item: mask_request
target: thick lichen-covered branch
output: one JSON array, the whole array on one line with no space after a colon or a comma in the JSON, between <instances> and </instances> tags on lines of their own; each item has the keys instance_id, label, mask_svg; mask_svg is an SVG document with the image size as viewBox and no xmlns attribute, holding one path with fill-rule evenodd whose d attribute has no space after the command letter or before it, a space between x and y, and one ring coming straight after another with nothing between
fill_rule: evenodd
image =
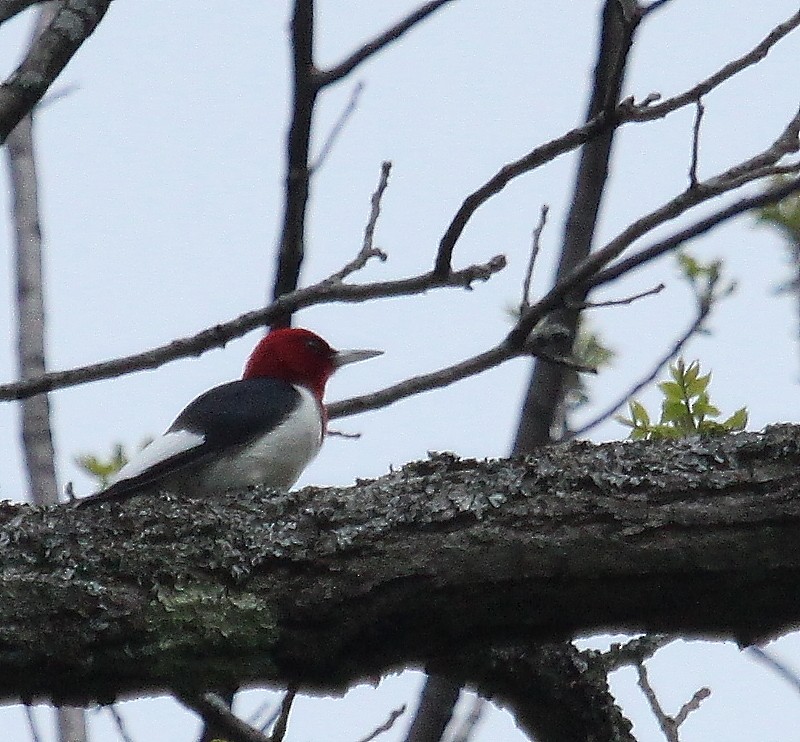
<instances>
[{"instance_id":1,"label":"thick lichen-covered branch","mask_svg":"<svg viewBox=\"0 0 800 742\"><path fill-rule=\"evenodd\" d=\"M350 488L306 489L284 495L267 492L223 493L212 501L192 499L191 493L145 493L125 503L76 509L68 505L46 508L7 504L0 507L0 693L4 696L86 702L168 689L182 695L255 682L331 688L399 666L429 663L458 649L562 638L602 629L643 630L754 640L800 625L800 428L781 426L756 434L656 443L570 444L550 447L523 460L472 461L443 454ZM482 685L486 678L464 678Z\"/></svg>"}]
</instances>

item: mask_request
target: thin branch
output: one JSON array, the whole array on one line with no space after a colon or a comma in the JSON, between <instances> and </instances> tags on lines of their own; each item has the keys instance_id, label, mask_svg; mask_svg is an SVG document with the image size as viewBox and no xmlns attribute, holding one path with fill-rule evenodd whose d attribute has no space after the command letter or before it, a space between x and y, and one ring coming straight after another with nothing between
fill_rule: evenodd
<instances>
[{"instance_id":1,"label":"thin branch","mask_svg":"<svg viewBox=\"0 0 800 742\"><path fill-rule=\"evenodd\" d=\"M114 704L112 704L106 707L114 722L118 734L123 741L124 742L135 742L134 738L128 731L124 719Z\"/></svg>"},{"instance_id":2,"label":"thin branch","mask_svg":"<svg viewBox=\"0 0 800 742\"><path fill-rule=\"evenodd\" d=\"M42 250L43 245L39 205L39 190L34 143L32 114L27 114L7 137L6 149L12 199L17 313L17 351L19 378L24 380L40 376L46 371L44 287ZM21 413L23 449L32 502L39 504L52 504L58 501L49 401L46 395L24 401ZM32 47L42 31L52 20L58 4L48 3L42 5L38 13L30 43Z\"/></svg>"},{"instance_id":3,"label":"thin branch","mask_svg":"<svg viewBox=\"0 0 800 742\"><path fill-rule=\"evenodd\" d=\"M442 237L437 254L434 269L437 274L445 274L450 268L455 245L473 214L488 200L499 192L513 179L531 171L581 146L602 132L609 126L616 126L632 122L641 122L662 118L679 109L693 104L700 98L739 72L763 59L772 47L800 24L800 11L786 21L774 28L766 38L749 52L725 66L705 80L684 92L657 105L650 105L660 96L651 93L638 105L627 99L618 105L612 118L604 111L580 126L551 141L539 146L521 158L504 166L489 180L465 199Z\"/></svg>"},{"instance_id":4,"label":"thin branch","mask_svg":"<svg viewBox=\"0 0 800 742\"><path fill-rule=\"evenodd\" d=\"M428 676L420 694L419 702L413 719L404 738L404 742L440 742L448 725L452 718L454 707L460 695L461 683L457 680L439 672L431 672Z\"/></svg>"},{"instance_id":5,"label":"thin branch","mask_svg":"<svg viewBox=\"0 0 800 742\"><path fill-rule=\"evenodd\" d=\"M104 16L112 0L62 0L57 15L31 46L24 60L0 87L0 145L4 142L17 123L34 107L85 40L90 36Z\"/></svg>"},{"instance_id":6,"label":"thin branch","mask_svg":"<svg viewBox=\"0 0 800 742\"><path fill-rule=\"evenodd\" d=\"M381 172L378 185L371 198L371 211L364 232L362 247L355 258L329 277L327 280L333 282L340 282L345 278L363 267L371 258L376 257L385 263L387 256L382 250L374 248L374 233L380 213L382 198L387 187L392 165L391 161L383 161L381 168Z\"/></svg>"},{"instance_id":7,"label":"thin branch","mask_svg":"<svg viewBox=\"0 0 800 742\"><path fill-rule=\"evenodd\" d=\"M23 399L39 393L160 366L171 360L200 354L214 347L219 347L257 327L269 324L273 316L289 307L292 311L320 303L339 302L362 302L377 298L405 296L444 286L470 286L475 280L485 280L505 266L505 258L497 256L486 264L473 266L451 274L443 279L430 274L394 281L364 285L327 285L323 282L283 297L266 308L247 313L231 321L145 352L105 362L58 372L52 372L28 381L0 385L0 400ZM526 339L535 325L580 285L601 285L746 211L774 203L800 190L800 178L763 194L740 200L634 256L603 271L597 271L618 253L616 243L609 243L615 250L595 252L526 312L503 341L489 350L441 370L404 381L377 392L330 405L332 418L386 406L400 399L425 391L445 386L493 367L511 358L525 354Z\"/></svg>"},{"instance_id":8,"label":"thin branch","mask_svg":"<svg viewBox=\"0 0 800 742\"><path fill-rule=\"evenodd\" d=\"M468 742L481 718L483 712L486 708L488 701L484 698L477 696L474 700L468 713L458 729L453 734L450 742Z\"/></svg>"},{"instance_id":9,"label":"thin branch","mask_svg":"<svg viewBox=\"0 0 800 742\"><path fill-rule=\"evenodd\" d=\"M580 285L596 286L611 281L631 269L666 252L744 212L776 202L800 190L800 178L765 193L743 199L723 209L639 253L634 264L623 270L614 267L598 273L597 268L603 264L603 250L593 254L534 305L521 317L503 341L486 351L447 367L400 382L376 392L331 404L328 409L331 418L342 417L384 407L409 396L450 385L464 378L481 373L512 358L527 354L526 347L528 336L538 322L561 304ZM0 400L4 390L0 386Z\"/></svg>"},{"instance_id":10,"label":"thin branch","mask_svg":"<svg viewBox=\"0 0 800 742\"><path fill-rule=\"evenodd\" d=\"M245 313L230 321L213 326L193 335L177 339L144 352L67 370L47 373L34 379L0 385L0 401L24 399L33 395L98 380L112 378L136 371L156 368L170 361L200 355L213 348L218 348L256 328L271 324L280 314L323 303L362 303L373 299L415 295L436 288L451 287L468 288L476 281L485 281L506 266L505 256L496 256L485 264L474 265L452 274L443 279L430 273L399 280L360 285L352 284L322 282L286 295L264 308Z\"/></svg>"},{"instance_id":11,"label":"thin branch","mask_svg":"<svg viewBox=\"0 0 800 742\"><path fill-rule=\"evenodd\" d=\"M184 705L193 710L203 719L207 726L218 729L230 738L231 742L271 742L271 739L241 720L232 713L222 699L212 692L188 696L180 696L179 699Z\"/></svg>"},{"instance_id":12,"label":"thin branch","mask_svg":"<svg viewBox=\"0 0 800 742\"><path fill-rule=\"evenodd\" d=\"M287 728L289 715L297 693L297 686L288 687L281 704L279 714L271 735L268 742L283 742Z\"/></svg>"},{"instance_id":13,"label":"thin branch","mask_svg":"<svg viewBox=\"0 0 800 742\"><path fill-rule=\"evenodd\" d=\"M800 676L793 670L770 653L758 646L751 646L747 648L749 654L773 670L797 690L800 691Z\"/></svg>"},{"instance_id":14,"label":"thin branch","mask_svg":"<svg viewBox=\"0 0 800 742\"><path fill-rule=\"evenodd\" d=\"M263 734L267 730L274 724L280 713L281 704L273 705L272 699L268 697L247 719L248 724L259 729Z\"/></svg>"},{"instance_id":15,"label":"thin branch","mask_svg":"<svg viewBox=\"0 0 800 742\"><path fill-rule=\"evenodd\" d=\"M649 681L647 671L644 664L637 664L638 683L658 723L668 742L680 742L675 721L663 711L654 690Z\"/></svg>"},{"instance_id":16,"label":"thin branch","mask_svg":"<svg viewBox=\"0 0 800 742\"><path fill-rule=\"evenodd\" d=\"M581 437L610 418L632 398L642 390L650 385L666 365L679 354L685 345L698 331L707 317L711 306L700 306L696 318L687 329L673 344L666 353L655 362L650 372L643 377L610 405L601 413L572 433L572 437Z\"/></svg>"},{"instance_id":17,"label":"thin branch","mask_svg":"<svg viewBox=\"0 0 800 742\"><path fill-rule=\"evenodd\" d=\"M523 282L522 296L520 304L520 314L524 312L530 305L530 290L535 263L540 250L540 241L543 230L546 224L549 208L548 204L543 204L541 208L539 222L532 232L531 247L528 264Z\"/></svg>"},{"instance_id":18,"label":"thin branch","mask_svg":"<svg viewBox=\"0 0 800 742\"><path fill-rule=\"evenodd\" d=\"M559 306L565 297L571 293L604 283L700 234L746 210L777 201L779 197L772 200L772 193L762 194L751 199L745 199L702 220L633 258L621 261L610 268L602 269L625 250L631 243L654 228L683 213L698 204L739 187L770 172L780 158L799 149L800 109L772 144L759 154L699 184L696 188L688 189L657 209L635 221L602 248L592 253L580 263L538 302L529 309L509 334L509 342L520 346L534 326L548 313ZM792 194L797 188L790 185L799 181L790 181L773 193Z\"/></svg>"},{"instance_id":19,"label":"thin branch","mask_svg":"<svg viewBox=\"0 0 800 742\"><path fill-rule=\"evenodd\" d=\"M358 82L352 92L347 104L335 122L317 157L313 163L309 165L309 169L312 174L322 166L332 150L338 138L341 134L350 118L355 111L357 107L358 100L363 90L364 86L363 82Z\"/></svg>"},{"instance_id":20,"label":"thin branch","mask_svg":"<svg viewBox=\"0 0 800 742\"><path fill-rule=\"evenodd\" d=\"M407 707L404 703L403 705L391 711L386 721L377 727L365 737L361 738L358 742L371 742L380 735L390 730L401 716L405 713Z\"/></svg>"},{"instance_id":21,"label":"thin branch","mask_svg":"<svg viewBox=\"0 0 800 742\"><path fill-rule=\"evenodd\" d=\"M717 211L669 237L656 243L605 269L596 273L588 282L590 286L598 286L613 280L650 261L674 249L678 246L707 232L734 217L751 210L758 209L777 202L786 197L800 192L800 178L796 178L772 190L739 200Z\"/></svg>"},{"instance_id":22,"label":"thin branch","mask_svg":"<svg viewBox=\"0 0 800 742\"><path fill-rule=\"evenodd\" d=\"M602 655L603 666L608 673L633 664L639 665L653 656L657 651L673 641L675 637L665 634L649 634L627 641L624 645L612 644L611 648Z\"/></svg>"},{"instance_id":23,"label":"thin branch","mask_svg":"<svg viewBox=\"0 0 800 742\"><path fill-rule=\"evenodd\" d=\"M328 414L331 419L357 414L369 410L382 408L402 399L422 392L444 387L463 379L480 373L496 366L511 358L525 354L524 350L512 347L505 341L485 351L460 362L433 372L402 381L379 391L327 405Z\"/></svg>"},{"instance_id":24,"label":"thin branch","mask_svg":"<svg viewBox=\"0 0 800 742\"><path fill-rule=\"evenodd\" d=\"M785 21L772 29L763 40L748 52L725 65L707 78L684 92L655 105L627 106L626 120L639 122L662 118L680 108L690 105L745 69L756 64L765 58L774 45L800 25L800 10Z\"/></svg>"},{"instance_id":25,"label":"thin branch","mask_svg":"<svg viewBox=\"0 0 800 742\"><path fill-rule=\"evenodd\" d=\"M654 0L650 3L641 10L643 17L646 16L672 1L670 0Z\"/></svg>"},{"instance_id":26,"label":"thin branch","mask_svg":"<svg viewBox=\"0 0 800 742\"><path fill-rule=\"evenodd\" d=\"M699 183L697 176L697 172L699 155L699 137L701 124L705 109L700 98L696 102L696 112L694 120L693 129L691 159L689 174L689 186L691 189L698 187Z\"/></svg>"},{"instance_id":27,"label":"thin branch","mask_svg":"<svg viewBox=\"0 0 800 742\"><path fill-rule=\"evenodd\" d=\"M38 725L33 714L33 707L27 703L25 706L25 710L29 733L33 742L43 742L43 738L39 731Z\"/></svg>"},{"instance_id":28,"label":"thin branch","mask_svg":"<svg viewBox=\"0 0 800 742\"><path fill-rule=\"evenodd\" d=\"M582 125L557 138L537 147L519 159L505 165L489 180L465 199L448 226L440 242L435 261L434 273L445 276L451 269L452 256L456 243L470 219L478 209L492 197L498 193L515 178L531 171L584 144L602 131L607 124L608 117L604 112Z\"/></svg>"},{"instance_id":29,"label":"thin branch","mask_svg":"<svg viewBox=\"0 0 800 742\"><path fill-rule=\"evenodd\" d=\"M688 717L690 713L698 709L703 701L711 695L711 690L706 687L702 687L695 692L690 700L684 704L674 718L676 727L680 727Z\"/></svg>"},{"instance_id":30,"label":"thin branch","mask_svg":"<svg viewBox=\"0 0 800 742\"><path fill-rule=\"evenodd\" d=\"M363 45L344 60L328 70L319 70L315 76L316 85L321 88L339 81L351 72L360 64L399 38L409 30L452 0L434 0L424 4L391 27Z\"/></svg>"},{"instance_id":31,"label":"thin branch","mask_svg":"<svg viewBox=\"0 0 800 742\"><path fill-rule=\"evenodd\" d=\"M603 301L599 302L585 302L575 303L568 301L566 303L568 307L579 309L591 309L629 305L641 299L658 294L667 287L663 282L647 290L629 296L621 299Z\"/></svg>"}]
</instances>

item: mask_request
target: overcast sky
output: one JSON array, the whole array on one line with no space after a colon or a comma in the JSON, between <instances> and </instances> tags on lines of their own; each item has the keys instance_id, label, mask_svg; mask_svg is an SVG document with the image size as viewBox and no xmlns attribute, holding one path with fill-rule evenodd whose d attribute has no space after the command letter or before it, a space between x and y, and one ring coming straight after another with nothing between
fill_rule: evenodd
<instances>
[{"instance_id":1,"label":"overcast sky","mask_svg":"<svg viewBox=\"0 0 800 742\"><path fill-rule=\"evenodd\" d=\"M52 90L70 93L44 107L36 122L46 249L49 366L57 370L143 350L261 306L271 286L281 200L284 137L288 113L288 2L116 2ZM458 0L322 96L313 128L318 148L359 80L365 84L358 108L313 184L303 283L310 283L337 269L356 253L382 160L395 164L376 238L391 258L358 274L361 281L406 277L429 269L440 236L463 198L507 162L580 123L586 105L601 3ZM347 370L330 385L329 400L352 396L456 361L495 344L510 327L509 309L517 303L532 230L544 202L551 210L535 275L535 291L541 294L551 278L576 159L566 156L514 183L476 214L454 254L457 268L505 252L510 267L475 291L443 290L422 297L307 310L297 319L339 347L378 347L385 356ZM713 372L712 397L726 413L747 404L752 428L800 418L796 300L773 293L790 271L778 237L744 217L690 247L702 258L721 257L740 289L711 317L709 336L694 340L685 354ZM338 484L381 474L436 449L468 456L502 456L508 452L530 366L520 359L474 379L355 418L337 421L336 428L363 434L359 441L332 439L299 483ZM209 386L237 377L258 332L219 350L143 373L52 394L59 478L85 494L92 486L73 464L75 454L108 452L116 441L132 446L164 429L185 403ZM677 644L652 661L651 678L671 714L703 684L714 693L686 723L682 740L779 740L795 733L800 704L797 694L730 644ZM798 8L796 0L674 0L645 23L632 56L625 94L678 93L745 51ZM795 32L758 65L707 98L701 140L699 176L710 175L768 146L796 110L800 36ZM693 318L689 294L669 257L604 290L602 298L618 298L665 281L666 291L630 306L592 312L591 325L618 354L612 368L590 383L592 402L587 419L644 374ZM618 139L597 239L602 242L685 187L694 112L688 109L657 123L625 126ZM377 691L360 687L343 702L299 701L286 740L356 740L384 720L390 709L415 700L420 676L391 677ZM415 2L319 1L317 49L319 64L328 66L411 8ZM194 718L164 699L122 705L135 740L193 740ZM0 496L16 500L25 496L16 405L0 405ZM15 378L11 225L2 232L5 281L0 282L1 378ZM629 671L614 680L641 741L660 739ZM29 15L0 28L0 63L8 74L28 37ZM476 740L519 739L509 718L499 713L486 720ZM14 708L0 712L6 739L26 739L24 715ZM93 740L116 740L104 712L92 716ZM594 441L625 437L625 430L613 420L594 432ZM796 636L779 641L777 651L800 666ZM405 721L381 739L401 739ZM652 391L641 398L655 410L658 396Z\"/></svg>"}]
</instances>

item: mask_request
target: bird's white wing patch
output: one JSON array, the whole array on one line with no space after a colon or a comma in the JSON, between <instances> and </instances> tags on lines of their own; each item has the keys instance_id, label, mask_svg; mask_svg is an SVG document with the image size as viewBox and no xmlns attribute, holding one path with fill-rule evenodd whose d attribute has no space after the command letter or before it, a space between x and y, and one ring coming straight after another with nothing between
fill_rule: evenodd
<instances>
[{"instance_id":1,"label":"bird's white wing patch","mask_svg":"<svg viewBox=\"0 0 800 742\"><path fill-rule=\"evenodd\" d=\"M110 485L118 482L136 477L156 465L170 458L202 445L205 439L202 435L184 430L168 432L153 441L134 457L110 480Z\"/></svg>"}]
</instances>

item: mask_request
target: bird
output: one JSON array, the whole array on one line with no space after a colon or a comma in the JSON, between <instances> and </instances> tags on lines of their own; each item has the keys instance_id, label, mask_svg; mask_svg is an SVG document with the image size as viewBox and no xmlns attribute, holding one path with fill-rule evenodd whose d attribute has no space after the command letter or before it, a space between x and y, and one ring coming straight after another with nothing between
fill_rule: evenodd
<instances>
[{"instance_id":1,"label":"bird","mask_svg":"<svg viewBox=\"0 0 800 742\"><path fill-rule=\"evenodd\" d=\"M105 489L76 501L78 507L125 499L147 489L155 488L190 492L202 495L237 488L261 485L288 491L320 449L326 432L327 416L323 401L326 383L334 372L343 366L381 355L379 350L336 350L314 332L301 328L273 329L259 341L247 360L241 379L217 386L201 394L186 406L166 431L120 469Z\"/></svg>"}]
</instances>

